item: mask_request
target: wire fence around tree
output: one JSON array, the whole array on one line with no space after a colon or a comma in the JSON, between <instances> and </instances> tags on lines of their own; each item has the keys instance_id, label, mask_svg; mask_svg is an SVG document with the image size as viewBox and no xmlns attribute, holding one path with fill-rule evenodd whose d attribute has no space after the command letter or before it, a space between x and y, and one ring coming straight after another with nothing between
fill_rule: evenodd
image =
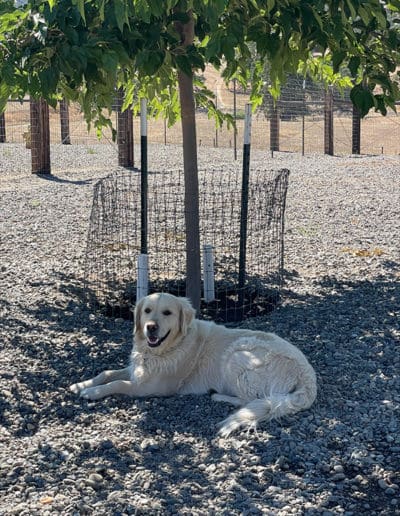
<instances>
[{"instance_id":1,"label":"wire fence around tree","mask_svg":"<svg viewBox=\"0 0 400 516\"><path fill-rule=\"evenodd\" d=\"M238 287L239 270L240 234L241 171L235 166L222 169L200 171L200 232L203 251L202 266L205 271L205 255L212 250L213 294L211 298L203 288L201 311L201 317L221 322L232 322L267 313L279 303L283 268L283 236L285 203L289 173L286 169L278 171L252 170L249 186L246 270L244 287ZM140 174L128 171L118 171L99 181L95 186L88 238L85 265L86 290L90 304L108 315L132 318L132 311L135 304L138 278L138 257L141 253ZM149 172L148 181L148 244L149 292L167 291L178 296L185 296L186 263L184 205L184 180L182 170Z\"/></svg>"}]
</instances>

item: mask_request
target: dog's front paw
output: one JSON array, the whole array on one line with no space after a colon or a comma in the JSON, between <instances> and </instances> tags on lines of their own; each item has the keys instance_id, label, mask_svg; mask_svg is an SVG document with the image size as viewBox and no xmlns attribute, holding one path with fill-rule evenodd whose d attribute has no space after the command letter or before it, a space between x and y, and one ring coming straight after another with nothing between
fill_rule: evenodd
<instances>
[{"instance_id":1,"label":"dog's front paw","mask_svg":"<svg viewBox=\"0 0 400 516\"><path fill-rule=\"evenodd\" d=\"M90 387L80 390L80 397L81 397L88 400L92 400L92 401L100 399L104 397L104 394L100 386L97 387Z\"/></svg>"},{"instance_id":2,"label":"dog's front paw","mask_svg":"<svg viewBox=\"0 0 400 516\"><path fill-rule=\"evenodd\" d=\"M75 394L79 394L84 388L84 387L83 383L77 383L73 384L69 387L70 391L74 393Z\"/></svg>"}]
</instances>

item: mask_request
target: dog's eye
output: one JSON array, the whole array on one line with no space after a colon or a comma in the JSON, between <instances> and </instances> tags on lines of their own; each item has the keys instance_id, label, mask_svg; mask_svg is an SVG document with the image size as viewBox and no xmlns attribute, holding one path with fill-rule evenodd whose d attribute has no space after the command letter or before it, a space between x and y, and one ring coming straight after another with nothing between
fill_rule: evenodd
<instances>
[{"instance_id":1,"label":"dog's eye","mask_svg":"<svg viewBox=\"0 0 400 516\"><path fill-rule=\"evenodd\" d=\"M151 309L149 308L145 308L144 311L145 313L149 314L151 311Z\"/></svg>"},{"instance_id":2,"label":"dog's eye","mask_svg":"<svg viewBox=\"0 0 400 516\"><path fill-rule=\"evenodd\" d=\"M163 315L167 316L171 315L172 312L169 310L165 310L164 312L163 310Z\"/></svg>"}]
</instances>

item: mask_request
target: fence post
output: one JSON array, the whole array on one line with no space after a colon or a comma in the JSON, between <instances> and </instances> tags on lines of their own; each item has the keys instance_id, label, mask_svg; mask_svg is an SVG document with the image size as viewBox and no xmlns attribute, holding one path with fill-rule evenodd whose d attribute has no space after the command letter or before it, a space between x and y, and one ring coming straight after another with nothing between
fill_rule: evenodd
<instances>
[{"instance_id":1,"label":"fence post","mask_svg":"<svg viewBox=\"0 0 400 516\"><path fill-rule=\"evenodd\" d=\"M148 220L148 161L147 132L147 99L143 98L140 101L140 121L141 143L141 254L147 254Z\"/></svg>"},{"instance_id":2,"label":"fence post","mask_svg":"<svg viewBox=\"0 0 400 516\"><path fill-rule=\"evenodd\" d=\"M148 292L148 254L139 254L137 258L137 278L136 299L136 303L143 297L147 296Z\"/></svg>"},{"instance_id":3,"label":"fence post","mask_svg":"<svg viewBox=\"0 0 400 516\"><path fill-rule=\"evenodd\" d=\"M0 116L0 143L5 143L6 141L6 134L5 117L5 113L1 113Z\"/></svg>"},{"instance_id":4,"label":"fence post","mask_svg":"<svg viewBox=\"0 0 400 516\"><path fill-rule=\"evenodd\" d=\"M234 159L236 162L237 158L237 97L236 88L237 78L233 79L233 106L234 128L234 136L233 134L234 142Z\"/></svg>"},{"instance_id":5,"label":"fence post","mask_svg":"<svg viewBox=\"0 0 400 516\"><path fill-rule=\"evenodd\" d=\"M61 143L65 145L70 145L71 143L70 137L69 118L69 107L68 102L65 98L59 101L60 113L60 117L61 139Z\"/></svg>"},{"instance_id":6,"label":"fence post","mask_svg":"<svg viewBox=\"0 0 400 516\"><path fill-rule=\"evenodd\" d=\"M244 138L243 153L242 176L241 206L240 219L240 235L239 254L238 277L238 299L239 307L244 308L244 294L246 275L246 261L247 239L248 204L249 188L250 162L251 130L252 117L251 108L251 104L246 104L245 109L245 117Z\"/></svg>"},{"instance_id":7,"label":"fence post","mask_svg":"<svg viewBox=\"0 0 400 516\"><path fill-rule=\"evenodd\" d=\"M31 153L32 173L49 174L51 173L50 157L50 138L49 115L49 109L47 104L44 99L34 100L30 99L30 119L31 141Z\"/></svg>"},{"instance_id":8,"label":"fence post","mask_svg":"<svg viewBox=\"0 0 400 516\"><path fill-rule=\"evenodd\" d=\"M133 118L132 111L129 107L123 112L120 111L123 103L123 92L121 88L117 93L117 133L118 155L118 162L119 166L130 168L134 166L134 157L133 134Z\"/></svg>"},{"instance_id":9,"label":"fence post","mask_svg":"<svg viewBox=\"0 0 400 516\"><path fill-rule=\"evenodd\" d=\"M352 116L352 154L361 154L361 120L360 113L356 106L353 105Z\"/></svg>"},{"instance_id":10,"label":"fence post","mask_svg":"<svg viewBox=\"0 0 400 516\"><path fill-rule=\"evenodd\" d=\"M204 299L207 304L215 300L215 290L214 269L214 265L213 246L209 244L204 244L203 249L203 283Z\"/></svg>"},{"instance_id":11,"label":"fence post","mask_svg":"<svg viewBox=\"0 0 400 516\"><path fill-rule=\"evenodd\" d=\"M324 153L330 155L334 155L334 140L333 111L333 93L332 88L325 91L324 102Z\"/></svg>"},{"instance_id":12,"label":"fence post","mask_svg":"<svg viewBox=\"0 0 400 516\"><path fill-rule=\"evenodd\" d=\"M271 108L270 127L270 149L272 152L279 151L279 121L280 123L278 104L274 102Z\"/></svg>"}]
</instances>

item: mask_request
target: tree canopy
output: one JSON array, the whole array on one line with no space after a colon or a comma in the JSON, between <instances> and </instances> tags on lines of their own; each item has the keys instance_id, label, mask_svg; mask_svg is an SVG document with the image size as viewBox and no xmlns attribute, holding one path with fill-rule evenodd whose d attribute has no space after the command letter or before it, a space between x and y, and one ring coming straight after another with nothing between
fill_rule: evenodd
<instances>
[{"instance_id":1,"label":"tree canopy","mask_svg":"<svg viewBox=\"0 0 400 516\"><path fill-rule=\"evenodd\" d=\"M80 103L88 121L92 120L101 125L106 123L103 109L111 107L115 87L123 86L126 92L126 106L141 96L146 96L154 113L163 112L173 123L179 114L179 98L177 88L177 70L190 75L205 68L206 63L214 65L227 80L235 77L244 85L251 84L253 105L261 101L264 62L269 62L272 94L277 95L287 73L299 70L331 82L337 80L339 68L346 65L353 82L352 99L364 116L372 107L384 114L400 96L395 70L399 60L399 23L396 17L400 9L400 0L383 3L379 0L312 0L166 0L162 2L155 0L28 0L17 8L12 0L3 0L0 6L0 111L9 97L21 98L26 94L47 99L53 106L59 94ZM196 101L218 116L213 109L212 94L195 78ZM195 36L192 44L184 46L176 24L185 24L193 15ZM252 50L255 46L257 59L253 60Z\"/></svg>"}]
</instances>

